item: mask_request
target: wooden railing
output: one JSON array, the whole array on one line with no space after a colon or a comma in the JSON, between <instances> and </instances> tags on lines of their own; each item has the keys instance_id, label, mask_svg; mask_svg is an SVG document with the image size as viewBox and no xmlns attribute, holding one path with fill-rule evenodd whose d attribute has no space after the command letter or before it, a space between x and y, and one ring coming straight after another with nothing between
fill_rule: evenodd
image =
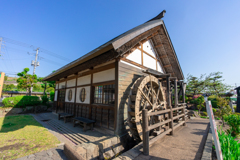
<instances>
[{"instance_id":1,"label":"wooden railing","mask_svg":"<svg viewBox=\"0 0 240 160\"><path fill-rule=\"evenodd\" d=\"M177 105L181 107L178 107L170 109L162 110L163 111L151 112L149 114L147 109L142 110L142 116L143 122L142 126L143 130L143 151L144 155L149 155L149 146L155 142L159 139L172 132L177 128L182 125L185 125L186 120L186 116L185 112L186 104L184 103L182 103ZM179 111L177 110L181 110L181 113L179 114L180 115L172 116L168 119L162 122L156 123L152 125L149 126L149 116L155 116L163 114L168 114L173 115L173 111ZM173 123L172 124L168 126L171 127L167 130L166 130L157 136L150 140L149 139L149 131L150 131L156 128L164 125L169 123ZM174 126L173 121L182 117L182 121L178 123Z\"/></svg>"}]
</instances>

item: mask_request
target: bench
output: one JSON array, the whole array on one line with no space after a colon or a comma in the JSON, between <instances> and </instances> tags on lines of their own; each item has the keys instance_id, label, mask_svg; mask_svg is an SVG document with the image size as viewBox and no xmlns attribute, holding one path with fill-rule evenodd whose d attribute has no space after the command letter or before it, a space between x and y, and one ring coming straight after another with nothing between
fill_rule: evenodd
<instances>
[{"instance_id":1,"label":"bench","mask_svg":"<svg viewBox=\"0 0 240 160\"><path fill-rule=\"evenodd\" d=\"M62 118L64 119L64 123L66 123L67 119L73 117L74 115L73 114L65 113L59 113L58 115L58 119L59 121L61 117Z\"/></svg>"},{"instance_id":2,"label":"bench","mask_svg":"<svg viewBox=\"0 0 240 160\"><path fill-rule=\"evenodd\" d=\"M73 117L74 128L76 124L75 122L80 122L78 123L84 127L83 130L84 131L85 131L90 128L86 128L90 126L91 131L93 128L93 123L95 123L95 121L85 118L81 117L75 117L74 119Z\"/></svg>"}]
</instances>

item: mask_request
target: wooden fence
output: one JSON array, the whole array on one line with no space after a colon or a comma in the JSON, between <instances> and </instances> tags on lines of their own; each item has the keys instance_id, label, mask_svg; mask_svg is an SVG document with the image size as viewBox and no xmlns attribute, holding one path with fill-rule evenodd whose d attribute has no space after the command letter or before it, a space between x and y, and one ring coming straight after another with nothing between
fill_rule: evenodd
<instances>
[{"instance_id":1,"label":"wooden fence","mask_svg":"<svg viewBox=\"0 0 240 160\"><path fill-rule=\"evenodd\" d=\"M143 151L144 155L149 155L149 146L161 138L170 133L172 135L175 129L182 125L185 125L187 115L185 113L186 103L179 103L177 107L173 108L170 105L169 109L164 110L155 112L150 112L149 114L147 109L145 109L144 108L142 116L143 122L142 126L143 130ZM169 114L170 116L170 118L162 122L159 122L152 125L149 125L149 117L152 116L157 116L162 115L164 114ZM154 129L158 127L160 127L167 124L169 124L169 128L157 136L150 140L149 139L149 132ZM177 120L181 118L183 119L180 121ZM174 116L173 112L177 113ZM173 122L176 121L178 122Z\"/></svg>"},{"instance_id":2,"label":"wooden fence","mask_svg":"<svg viewBox=\"0 0 240 160\"><path fill-rule=\"evenodd\" d=\"M29 92L23 91L3 91L2 94L3 97L10 97L22 95L28 95ZM43 95L43 92L32 92L31 95L34 96L38 96ZM47 96L48 95L50 94L46 92Z\"/></svg>"}]
</instances>

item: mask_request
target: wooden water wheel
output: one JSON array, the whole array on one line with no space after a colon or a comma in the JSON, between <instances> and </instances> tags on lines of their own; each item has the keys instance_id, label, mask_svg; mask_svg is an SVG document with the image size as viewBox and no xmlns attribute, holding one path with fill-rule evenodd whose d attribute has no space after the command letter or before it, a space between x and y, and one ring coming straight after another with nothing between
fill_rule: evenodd
<instances>
[{"instance_id":1,"label":"wooden water wheel","mask_svg":"<svg viewBox=\"0 0 240 160\"><path fill-rule=\"evenodd\" d=\"M166 105L165 94L163 90L162 83L155 77L151 75L147 75L149 76L144 76L139 78L136 80L131 88L130 94L129 105L129 112L128 110L129 116L128 120L130 127L130 129L132 133L134 138L137 140L142 140L142 110L147 108L148 112L153 112L166 109ZM160 121L164 121L164 117L160 116L161 118L154 116L156 117L149 117L149 126L151 123L151 125L156 123Z\"/></svg>"}]
</instances>

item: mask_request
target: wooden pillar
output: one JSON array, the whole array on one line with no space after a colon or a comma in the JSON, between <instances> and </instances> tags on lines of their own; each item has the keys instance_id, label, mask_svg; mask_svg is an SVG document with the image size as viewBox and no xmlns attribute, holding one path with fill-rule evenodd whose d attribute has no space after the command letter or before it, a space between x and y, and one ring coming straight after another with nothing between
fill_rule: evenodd
<instances>
[{"instance_id":1,"label":"wooden pillar","mask_svg":"<svg viewBox=\"0 0 240 160\"><path fill-rule=\"evenodd\" d=\"M167 82L167 97L168 109L169 107L171 111L170 112L169 117L171 120L169 127L170 128L172 129L172 132L171 130L170 134L173 135L173 113L172 108L171 101L171 97L170 93L171 95L170 90L170 76L169 76L166 78Z\"/></svg>"},{"instance_id":2,"label":"wooden pillar","mask_svg":"<svg viewBox=\"0 0 240 160\"><path fill-rule=\"evenodd\" d=\"M182 83L182 90L183 102L183 106L181 107L183 107L182 111L184 114L183 121L185 121L185 124L184 122L183 126L186 126L186 119L185 111L186 107L185 100L185 95L186 83Z\"/></svg>"},{"instance_id":3,"label":"wooden pillar","mask_svg":"<svg viewBox=\"0 0 240 160\"><path fill-rule=\"evenodd\" d=\"M89 107L90 105L89 113L90 117L88 118L91 118L92 113L92 109L93 105L92 105L94 101L94 93L93 80L93 73L91 73L91 79L90 92L90 103ZM96 113L97 111L97 107L95 111ZM82 110L81 113L82 115ZM96 115L95 118L96 120Z\"/></svg>"},{"instance_id":4,"label":"wooden pillar","mask_svg":"<svg viewBox=\"0 0 240 160\"><path fill-rule=\"evenodd\" d=\"M174 92L175 96L174 94L175 98L175 108L178 107L178 98L177 85L177 79L175 79L174 82L174 90L175 94Z\"/></svg>"},{"instance_id":5,"label":"wooden pillar","mask_svg":"<svg viewBox=\"0 0 240 160\"><path fill-rule=\"evenodd\" d=\"M114 108L115 106L114 111L114 130L115 134L118 134L118 124L117 126L118 120L118 113L119 109L118 102L118 93L119 77L119 63L120 59L116 59L115 64L115 104Z\"/></svg>"},{"instance_id":6,"label":"wooden pillar","mask_svg":"<svg viewBox=\"0 0 240 160\"><path fill-rule=\"evenodd\" d=\"M76 98L77 92L77 83L78 77L78 73L76 73L76 77L75 88L75 97L74 104L74 108L73 113L74 111L73 115L76 116L76 100L77 96Z\"/></svg>"},{"instance_id":7,"label":"wooden pillar","mask_svg":"<svg viewBox=\"0 0 240 160\"><path fill-rule=\"evenodd\" d=\"M142 111L142 116L143 122L142 126L143 132L143 154L145 155L149 155L149 138L148 123L148 110L144 109Z\"/></svg>"}]
</instances>

